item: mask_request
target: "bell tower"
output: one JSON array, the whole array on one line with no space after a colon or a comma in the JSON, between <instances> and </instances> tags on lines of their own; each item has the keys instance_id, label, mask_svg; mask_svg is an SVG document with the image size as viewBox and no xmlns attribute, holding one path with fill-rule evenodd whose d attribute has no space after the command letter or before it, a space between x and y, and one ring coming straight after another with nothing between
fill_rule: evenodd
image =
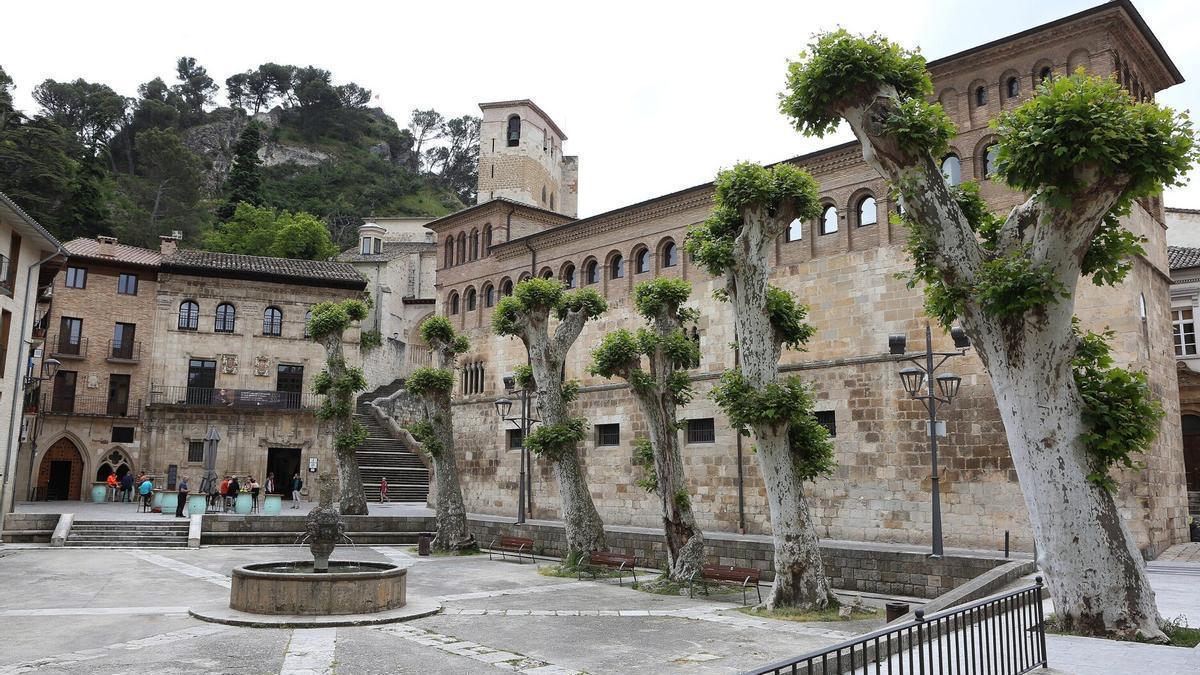
<instances>
[{"instance_id":1,"label":"bell tower","mask_svg":"<svg viewBox=\"0 0 1200 675\"><path fill-rule=\"evenodd\" d=\"M477 202L482 203L495 198L505 198L573 217L577 216L578 157L563 155L563 146L566 136L550 117L529 99L480 103L482 113Z\"/></svg>"}]
</instances>

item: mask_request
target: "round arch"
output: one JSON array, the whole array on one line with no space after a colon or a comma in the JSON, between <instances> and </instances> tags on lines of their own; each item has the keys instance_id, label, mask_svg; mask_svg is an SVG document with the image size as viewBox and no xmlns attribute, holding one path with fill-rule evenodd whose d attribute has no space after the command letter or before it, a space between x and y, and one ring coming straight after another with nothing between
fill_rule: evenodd
<instances>
[{"instance_id":1,"label":"round arch","mask_svg":"<svg viewBox=\"0 0 1200 675\"><path fill-rule=\"evenodd\" d=\"M1042 58L1037 61L1030 72L1031 80L1035 87L1040 86L1044 78L1047 74L1052 78L1054 74L1054 64L1052 60L1046 58Z\"/></svg>"},{"instance_id":2,"label":"round arch","mask_svg":"<svg viewBox=\"0 0 1200 675\"><path fill-rule=\"evenodd\" d=\"M879 207L878 198L870 188L862 188L852 193L846 205L847 220L856 228L878 224L879 220L878 211ZM863 213L864 201L868 199L872 200L867 213Z\"/></svg>"},{"instance_id":3,"label":"round arch","mask_svg":"<svg viewBox=\"0 0 1200 675\"><path fill-rule=\"evenodd\" d=\"M629 260L627 264L630 272L635 275L649 273L653 273L656 267L654 257L648 246L640 243L633 247Z\"/></svg>"},{"instance_id":4,"label":"round arch","mask_svg":"<svg viewBox=\"0 0 1200 675\"><path fill-rule=\"evenodd\" d=\"M1071 52L1067 61L1067 73L1072 74L1080 67L1084 68L1086 72L1090 70L1090 53L1085 49L1081 48Z\"/></svg>"},{"instance_id":5,"label":"round arch","mask_svg":"<svg viewBox=\"0 0 1200 675\"><path fill-rule=\"evenodd\" d=\"M681 260L680 255L680 250L678 245L673 237L668 236L661 239L656 246L655 254L658 262L659 269L674 267L678 266Z\"/></svg>"},{"instance_id":6,"label":"round arch","mask_svg":"<svg viewBox=\"0 0 1200 675\"><path fill-rule=\"evenodd\" d=\"M987 163L987 152L989 148L997 143L997 137L992 134L987 134L977 142L973 150L972 155L971 168L974 180L981 183L989 178L986 169Z\"/></svg>"}]
</instances>

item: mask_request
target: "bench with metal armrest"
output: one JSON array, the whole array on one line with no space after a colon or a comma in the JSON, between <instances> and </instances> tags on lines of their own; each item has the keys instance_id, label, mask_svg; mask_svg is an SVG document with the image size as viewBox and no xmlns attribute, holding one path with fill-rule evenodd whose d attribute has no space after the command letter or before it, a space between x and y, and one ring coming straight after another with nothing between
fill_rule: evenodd
<instances>
[{"instance_id":1,"label":"bench with metal armrest","mask_svg":"<svg viewBox=\"0 0 1200 675\"><path fill-rule=\"evenodd\" d=\"M527 557L533 562L534 540L529 538L506 536L494 538L489 547L489 560L493 559L493 553L498 553L502 556L502 560L506 560L506 555L510 553L515 554L519 562L522 562L522 557Z\"/></svg>"},{"instance_id":2,"label":"bench with metal armrest","mask_svg":"<svg viewBox=\"0 0 1200 675\"><path fill-rule=\"evenodd\" d=\"M700 570L694 573L689 581L689 594L691 594L692 586L699 581L706 595L708 594L707 582L710 581L723 584L735 584L741 587L743 594L743 604L746 604L748 587L752 584L756 591L760 604L762 600L759 585L761 577L761 571L757 569L722 565L703 565Z\"/></svg>"},{"instance_id":3,"label":"bench with metal armrest","mask_svg":"<svg viewBox=\"0 0 1200 675\"><path fill-rule=\"evenodd\" d=\"M634 556L602 551L592 551L582 556L577 566L577 578L581 579L584 572L590 573L594 579L602 569L616 570L618 574L619 585L623 585L623 575L625 571L630 571L635 584L637 582L636 573L636 560Z\"/></svg>"}]
</instances>

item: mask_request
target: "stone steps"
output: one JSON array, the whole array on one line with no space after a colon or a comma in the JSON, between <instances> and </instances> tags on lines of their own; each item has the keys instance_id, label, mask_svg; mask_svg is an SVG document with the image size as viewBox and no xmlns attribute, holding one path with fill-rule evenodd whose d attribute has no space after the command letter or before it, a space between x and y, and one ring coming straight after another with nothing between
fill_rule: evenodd
<instances>
[{"instance_id":1,"label":"stone steps","mask_svg":"<svg viewBox=\"0 0 1200 675\"><path fill-rule=\"evenodd\" d=\"M77 521L72 524L71 530L63 545L70 547L88 546L111 547L159 547L186 548L188 544L189 525L187 521L158 522L146 521Z\"/></svg>"},{"instance_id":2,"label":"stone steps","mask_svg":"<svg viewBox=\"0 0 1200 675\"><path fill-rule=\"evenodd\" d=\"M369 502L379 501L379 485L381 478L386 478L389 485L389 499L393 501L412 501L425 502L428 496L430 474L423 461L400 440L392 438L389 432L368 413L365 402L395 392L400 386L397 381L361 398L354 418L368 431L368 436L356 450L356 457L363 482L364 493Z\"/></svg>"}]
</instances>

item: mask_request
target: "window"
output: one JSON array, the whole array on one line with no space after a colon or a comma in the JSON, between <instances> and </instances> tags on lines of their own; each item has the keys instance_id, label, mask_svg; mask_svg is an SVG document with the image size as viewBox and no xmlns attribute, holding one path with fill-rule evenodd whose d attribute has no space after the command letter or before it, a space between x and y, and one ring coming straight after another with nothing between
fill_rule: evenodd
<instances>
[{"instance_id":1,"label":"window","mask_svg":"<svg viewBox=\"0 0 1200 675\"><path fill-rule=\"evenodd\" d=\"M187 461L190 463L202 463L204 460L204 443L202 440L198 441L194 440L188 442L188 448Z\"/></svg>"},{"instance_id":2,"label":"window","mask_svg":"<svg viewBox=\"0 0 1200 675\"><path fill-rule=\"evenodd\" d=\"M562 274L562 281L566 288L574 288L576 283L575 276L575 267L573 264L569 264L564 267Z\"/></svg>"},{"instance_id":3,"label":"window","mask_svg":"<svg viewBox=\"0 0 1200 675\"><path fill-rule=\"evenodd\" d=\"M506 137L507 143L507 147L516 147L520 144L521 124L520 116L514 115L507 120L507 132Z\"/></svg>"},{"instance_id":4,"label":"window","mask_svg":"<svg viewBox=\"0 0 1200 675\"><path fill-rule=\"evenodd\" d=\"M76 355L81 355L82 343L82 319L70 317L60 317L60 332L57 347L57 353L61 354Z\"/></svg>"},{"instance_id":5,"label":"window","mask_svg":"<svg viewBox=\"0 0 1200 675\"><path fill-rule=\"evenodd\" d=\"M199 308L196 302L189 300L185 300L180 304L178 316L178 330L197 330L198 326Z\"/></svg>"},{"instance_id":6,"label":"window","mask_svg":"<svg viewBox=\"0 0 1200 675\"><path fill-rule=\"evenodd\" d=\"M595 442L596 446L615 446L620 444L620 424L596 424L595 429L596 440Z\"/></svg>"},{"instance_id":7,"label":"window","mask_svg":"<svg viewBox=\"0 0 1200 675\"><path fill-rule=\"evenodd\" d=\"M472 230L471 237L470 260L477 260L479 257L479 251L480 239L478 230Z\"/></svg>"},{"instance_id":8,"label":"window","mask_svg":"<svg viewBox=\"0 0 1200 675\"><path fill-rule=\"evenodd\" d=\"M651 267L651 257L648 249L641 249L635 256L635 261L636 273L646 273L650 271Z\"/></svg>"},{"instance_id":9,"label":"window","mask_svg":"<svg viewBox=\"0 0 1200 675\"><path fill-rule=\"evenodd\" d=\"M1052 69L1048 66L1041 68L1039 75L1039 84L1052 78Z\"/></svg>"},{"instance_id":10,"label":"window","mask_svg":"<svg viewBox=\"0 0 1200 675\"><path fill-rule=\"evenodd\" d=\"M263 335L268 336L280 336L282 331L282 311L276 307L267 307L264 312L263 319Z\"/></svg>"},{"instance_id":11,"label":"window","mask_svg":"<svg viewBox=\"0 0 1200 675\"><path fill-rule=\"evenodd\" d=\"M371 253L371 237L364 237L361 239L360 254L366 255Z\"/></svg>"},{"instance_id":12,"label":"window","mask_svg":"<svg viewBox=\"0 0 1200 675\"><path fill-rule=\"evenodd\" d=\"M457 315L459 312L459 297L457 293L451 293L449 301L449 313L452 315Z\"/></svg>"},{"instance_id":13,"label":"window","mask_svg":"<svg viewBox=\"0 0 1200 675\"><path fill-rule=\"evenodd\" d=\"M981 107L987 105L987 90L983 85L976 88L974 97L976 106Z\"/></svg>"},{"instance_id":14,"label":"window","mask_svg":"<svg viewBox=\"0 0 1200 675\"><path fill-rule=\"evenodd\" d=\"M958 157L954 155L948 155L942 160L941 169L943 175L945 179L950 186L958 186L961 182L961 163Z\"/></svg>"},{"instance_id":15,"label":"window","mask_svg":"<svg viewBox=\"0 0 1200 675\"><path fill-rule=\"evenodd\" d=\"M138 356L135 350L135 337L136 325L131 323L119 323L115 323L110 358L130 360Z\"/></svg>"},{"instance_id":16,"label":"window","mask_svg":"<svg viewBox=\"0 0 1200 675\"><path fill-rule=\"evenodd\" d=\"M625 262L623 258L619 253L611 259L610 266L610 279L617 279L625 277Z\"/></svg>"},{"instance_id":17,"label":"window","mask_svg":"<svg viewBox=\"0 0 1200 675\"><path fill-rule=\"evenodd\" d=\"M495 288L490 283L484 287L483 293L484 299L484 307L493 307L495 303Z\"/></svg>"},{"instance_id":18,"label":"window","mask_svg":"<svg viewBox=\"0 0 1200 675\"><path fill-rule=\"evenodd\" d=\"M18 264L20 256L22 239L19 235L13 232L10 239L10 250L7 270L3 276L3 285L10 291L14 290L17 277Z\"/></svg>"},{"instance_id":19,"label":"window","mask_svg":"<svg viewBox=\"0 0 1200 675\"><path fill-rule=\"evenodd\" d=\"M790 242L802 240L802 222L798 217L790 223L786 232L786 241Z\"/></svg>"},{"instance_id":20,"label":"window","mask_svg":"<svg viewBox=\"0 0 1200 675\"><path fill-rule=\"evenodd\" d=\"M311 338L311 330L309 324L312 317L312 311L308 310L305 315L304 322L304 338Z\"/></svg>"},{"instance_id":21,"label":"window","mask_svg":"<svg viewBox=\"0 0 1200 675\"><path fill-rule=\"evenodd\" d=\"M857 209L858 222L858 226L862 227L875 224L877 223L877 206L875 198L871 196L866 196L859 201Z\"/></svg>"},{"instance_id":22,"label":"window","mask_svg":"<svg viewBox=\"0 0 1200 675\"><path fill-rule=\"evenodd\" d=\"M545 185L543 185L541 191L541 202L546 205L547 202L547 189Z\"/></svg>"},{"instance_id":23,"label":"window","mask_svg":"<svg viewBox=\"0 0 1200 675\"><path fill-rule=\"evenodd\" d=\"M8 310L2 310L0 313L0 378L5 376L7 356L11 331L12 313Z\"/></svg>"},{"instance_id":24,"label":"window","mask_svg":"<svg viewBox=\"0 0 1200 675\"><path fill-rule=\"evenodd\" d=\"M549 204L551 210L555 210L555 193L551 191L550 195Z\"/></svg>"},{"instance_id":25,"label":"window","mask_svg":"<svg viewBox=\"0 0 1200 675\"><path fill-rule=\"evenodd\" d=\"M510 449L520 449L523 445L523 433L521 429L508 429L506 434L507 438L507 447Z\"/></svg>"},{"instance_id":26,"label":"window","mask_svg":"<svg viewBox=\"0 0 1200 675\"><path fill-rule=\"evenodd\" d=\"M51 406L52 412L73 413L76 387L77 383L77 372L60 370L55 374Z\"/></svg>"},{"instance_id":27,"label":"window","mask_svg":"<svg viewBox=\"0 0 1200 675\"><path fill-rule=\"evenodd\" d=\"M1172 310L1173 333L1176 356L1182 356L1197 355L1197 350L1194 317L1192 307Z\"/></svg>"},{"instance_id":28,"label":"window","mask_svg":"<svg viewBox=\"0 0 1200 675\"><path fill-rule=\"evenodd\" d=\"M76 267L67 267L66 288L76 288L81 289L86 288L86 284L87 272L86 268ZM10 270L12 266L10 262Z\"/></svg>"},{"instance_id":29,"label":"window","mask_svg":"<svg viewBox=\"0 0 1200 675\"><path fill-rule=\"evenodd\" d=\"M459 233L457 243L457 256L456 260L458 264L466 263L467 249L467 241L465 232L463 233Z\"/></svg>"},{"instance_id":30,"label":"window","mask_svg":"<svg viewBox=\"0 0 1200 675\"><path fill-rule=\"evenodd\" d=\"M549 268L544 268L539 275L542 279L548 280L553 279L554 276L552 270Z\"/></svg>"},{"instance_id":31,"label":"window","mask_svg":"<svg viewBox=\"0 0 1200 675\"><path fill-rule=\"evenodd\" d=\"M466 311L474 311L477 306L477 295L475 289L471 288L465 293Z\"/></svg>"},{"instance_id":32,"label":"window","mask_svg":"<svg viewBox=\"0 0 1200 675\"><path fill-rule=\"evenodd\" d=\"M454 262L454 241L453 237L447 237L445 244L444 259L444 263L443 267L446 268L453 266Z\"/></svg>"},{"instance_id":33,"label":"window","mask_svg":"<svg viewBox=\"0 0 1200 675\"><path fill-rule=\"evenodd\" d=\"M463 395L471 395L483 393L485 381L485 364L482 362L464 364L461 368L461 387Z\"/></svg>"},{"instance_id":34,"label":"window","mask_svg":"<svg viewBox=\"0 0 1200 675\"><path fill-rule=\"evenodd\" d=\"M597 261L593 260L586 263L585 268L584 281L585 285L595 284L599 282L599 270Z\"/></svg>"},{"instance_id":35,"label":"window","mask_svg":"<svg viewBox=\"0 0 1200 675\"><path fill-rule=\"evenodd\" d=\"M217 306L216 310L214 328L215 332L231 333L235 331L236 311L233 305L228 303L222 303Z\"/></svg>"},{"instance_id":36,"label":"window","mask_svg":"<svg viewBox=\"0 0 1200 675\"><path fill-rule=\"evenodd\" d=\"M1007 98L1014 98L1018 96L1020 92L1020 85L1019 80L1015 77L1011 77L1006 82L1005 89Z\"/></svg>"},{"instance_id":37,"label":"window","mask_svg":"<svg viewBox=\"0 0 1200 675\"><path fill-rule=\"evenodd\" d=\"M997 169L998 145L992 144L985 149L984 154L983 168L982 173L985 178L995 176Z\"/></svg>"},{"instance_id":38,"label":"window","mask_svg":"<svg viewBox=\"0 0 1200 675\"><path fill-rule=\"evenodd\" d=\"M299 409L303 391L304 369L302 365L279 363L277 367L277 378L276 391L280 393L280 400L287 409Z\"/></svg>"},{"instance_id":39,"label":"window","mask_svg":"<svg viewBox=\"0 0 1200 675\"><path fill-rule=\"evenodd\" d=\"M823 211L821 217L821 225L820 234L825 235L838 232L838 216L836 207L829 205Z\"/></svg>"},{"instance_id":40,"label":"window","mask_svg":"<svg viewBox=\"0 0 1200 675\"><path fill-rule=\"evenodd\" d=\"M125 274L123 273L119 275L117 293L125 295L137 295L138 287L138 276L131 274Z\"/></svg>"},{"instance_id":41,"label":"window","mask_svg":"<svg viewBox=\"0 0 1200 675\"><path fill-rule=\"evenodd\" d=\"M686 438L686 442L690 444L697 443L715 443L715 431L714 420L710 418L692 419L687 421Z\"/></svg>"},{"instance_id":42,"label":"window","mask_svg":"<svg viewBox=\"0 0 1200 675\"><path fill-rule=\"evenodd\" d=\"M128 412L130 381L130 375L124 374L111 374L108 381L107 414L113 416L126 416Z\"/></svg>"},{"instance_id":43,"label":"window","mask_svg":"<svg viewBox=\"0 0 1200 675\"><path fill-rule=\"evenodd\" d=\"M830 437L836 437L837 433L836 426L836 420L835 411L816 411L814 414L816 421L824 427L828 432Z\"/></svg>"},{"instance_id":44,"label":"window","mask_svg":"<svg viewBox=\"0 0 1200 675\"><path fill-rule=\"evenodd\" d=\"M489 255L492 244L493 235L492 228L490 225L485 225L483 232L483 255L485 256Z\"/></svg>"},{"instance_id":45,"label":"window","mask_svg":"<svg viewBox=\"0 0 1200 675\"><path fill-rule=\"evenodd\" d=\"M679 264L679 255L678 248L674 242L668 242L663 246L662 253L662 267L673 267Z\"/></svg>"},{"instance_id":46,"label":"window","mask_svg":"<svg viewBox=\"0 0 1200 675\"><path fill-rule=\"evenodd\" d=\"M513 285L512 281L508 279L504 279L501 284L500 293L501 297L507 296L511 296L513 292Z\"/></svg>"},{"instance_id":47,"label":"window","mask_svg":"<svg viewBox=\"0 0 1200 675\"><path fill-rule=\"evenodd\" d=\"M133 443L135 436L135 427L119 427L113 426L111 432L111 442L118 443Z\"/></svg>"}]
</instances>

